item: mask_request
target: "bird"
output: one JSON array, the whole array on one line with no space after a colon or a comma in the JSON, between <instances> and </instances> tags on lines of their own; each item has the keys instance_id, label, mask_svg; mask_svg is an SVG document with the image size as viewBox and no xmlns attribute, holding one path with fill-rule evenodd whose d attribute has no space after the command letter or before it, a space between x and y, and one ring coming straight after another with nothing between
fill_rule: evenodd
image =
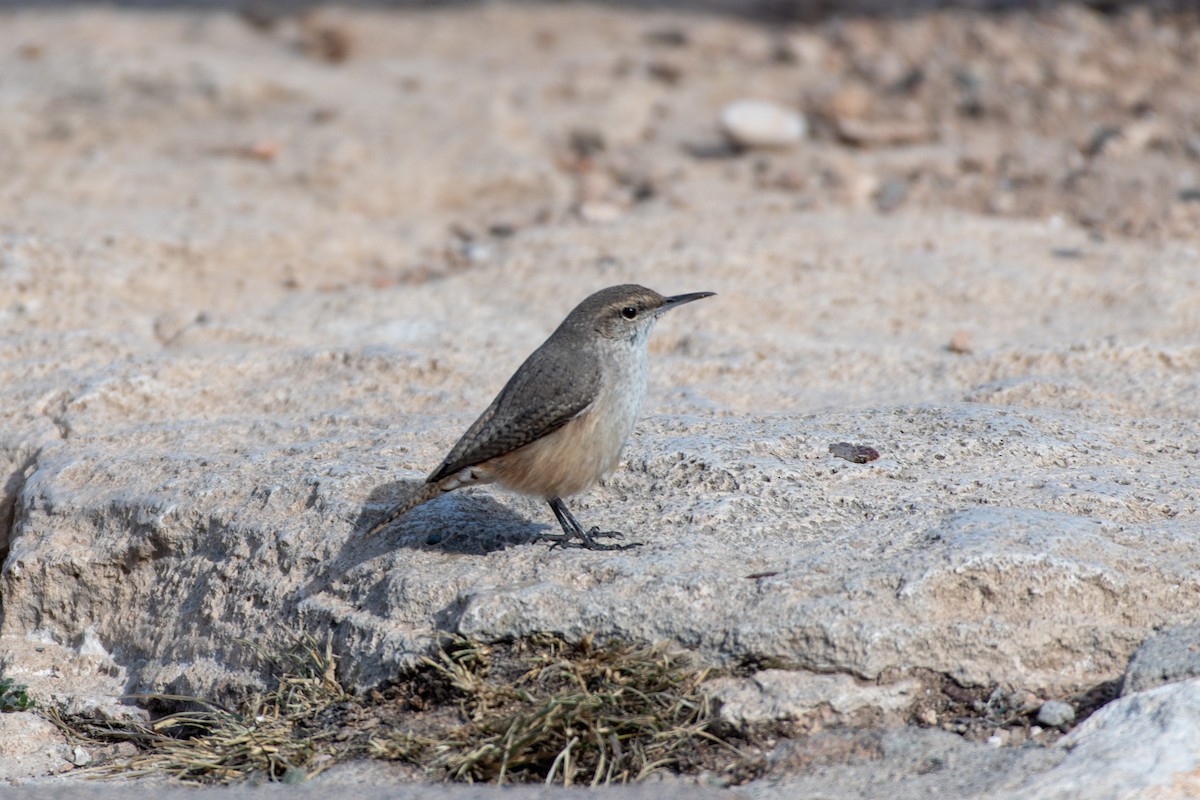
<instances>
[{"instance_id":1,"label":"bird","mask_svg":"<svg viewBox=\"0 0 1200 800\"><path fill-rule=\"evenodd\" d=\"M542 345L529 356L416 492L393 508L365 534L372 537L416 507L443 494L467 486L492 483L519 494L542 498L549 504L563 532L538 536L556 546L601 550L624 550L641 544L599 541L623 538L622 532L583 528L562 499L583 492L615 468L631 434L645 397L648 373L647 340L658 318L669 310L716 294L704 291L666 297L641 285L625 284L599 290L579 303Z\"/></svg>"}]
</instances>

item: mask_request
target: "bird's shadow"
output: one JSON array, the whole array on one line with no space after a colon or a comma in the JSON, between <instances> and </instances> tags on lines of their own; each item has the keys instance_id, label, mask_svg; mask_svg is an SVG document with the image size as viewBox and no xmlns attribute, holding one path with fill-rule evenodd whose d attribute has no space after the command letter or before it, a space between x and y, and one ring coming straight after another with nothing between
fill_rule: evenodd
<instances>
[{"instance_id":1,"label":"bird's shadow","mask_svg":"<svg viewBox=\"0 0 1200 800\"><path fill-rule=\"evenodd\" d=\"M400 547L427 549L431 548L450 553L482 555L518 544L534 542L547 525L533 522L488 494L468 491L441 496L415 508L366 541L379 541L386 544L387 551ZM382 520L395 505L424 487L424 481L410 480L389 482L378 486L369 493L354 522L354 539L364 539L373 526Z\"/></svg>"},{"instance_id":2,"label":"bird's shadow","mask_svg":"<svg viewBox=\"0 0 1200 800\"><path fill-rule=\"evenodd\" d=\"M437 498L413 509L373 536L366 534L389 513L390 509L423 487L422 479L383 483L370 492L352 523L353 530L336 554L302 591L302 598L318 594L359 565L399 549L431 550L460 555L484 555L518 545L535 543L549 526L532 521L487 494L460 491Z\"/></svg>"}]
</instances>

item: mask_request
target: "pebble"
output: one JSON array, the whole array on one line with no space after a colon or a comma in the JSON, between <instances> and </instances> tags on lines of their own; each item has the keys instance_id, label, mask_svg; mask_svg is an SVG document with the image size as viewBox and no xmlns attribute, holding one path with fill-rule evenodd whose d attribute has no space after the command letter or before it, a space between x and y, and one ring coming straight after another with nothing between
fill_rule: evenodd
<instances>
[{"instance_id":1,"label":"pebble","mask_svg":"<svg viewBox=\"0 0 1200 800\"><path fill-rule=\"evenodd\" d=\"M855 463L861 464L876 460L880 457L879 452L873 448L863 445L857 445L846 442L840 442L829 446L829 452L836 457Z\"/></svg>"},{"instance_id":2,"label":"pebble","mask_svg":"<svg viewBox=\"0 0 1200 800\"><path fill-rule=\"evenodd\" d=\"M1075 712L1072 706L1065 702L1057 700L1048 700L1040 707L1036 719L1039 724L1047 727L1064 728L1072 723L1075 718Z\"/></svg>"},{"instance_id":3,"label":"pebble","mask_svg":"<svg viewBox=\"0 0 1200 800\"><path fill-rule=\"evenodd\" d=\"M953 332L946 349L953 353L960 354L970 354L973 350L973 338L970 332L962 329Z\"/></svg>"},{"instance_id":4,"label":"pebble","mask_svg":"<svg viewBox=\"0 0 1200 800\"><path fill-rule=\"evenodd\" d=\"M910 121L896 120L884 122L870 122L863 120L848 118L844 118L836 120L836 129L839 137L846 143L865 148L878 147L890 147L928 142L937 140L937 130L932 124L921 121Z\"/></svg>"},{"instance_id":5,"label":"pebble","mask_svg":"<svg viewBox=\"0 0 1200 800\"><path fill-rule=\"evenodd\" d=\"M886 213L896 209L908 198L908 180L893 178L883 182L875 196L876 207L881 212Z\"/></svg>"},{"instance_id":6,"label":"pebble","mask_svg":"<svg viewBox=\"0 0 1200 800\"><path fill-rule=\"evenodd\" d=\"M612 203L597 201L583 203L579 209L579 214L584 221L592 223L612 223L622 216L623 210L618 206Z\"/></svg>"},{"instance_id":7,"label":"pebble","mask_svg":"<svg viewBox=\"0 0 1200 800\"><path fill-rule=\"evenodd\" d=\"M725 106L720 115L720 127L724 134L737 145L747 148L774 148L790 146L802 140L807 135L807 125L803 116L797 112L767 101L751 100L740 100Z\"/></svg>"},{"instance_id":8,"label":"pebble","mask_svg":"<svg viewBox=\"0 0 1200 800\"><path fill-rule=\"evenodd\" d=\"M828 114L837 120L850 119L857 119L866 116L875 102L874 94L865 86L856 83L852 83L844 86L831 97L828 104Z\"/></svg>"},{"instance_id":9,"label":"pebble","mask_svg":"<svg viewBox=\"0 0 1200 800\"><path fill-rule=\"evenodd\" d=\"M74 765L78 767L83 767L91 762L91 757L87 750L79 746L75 746L71 752L71 756L68 760Z\"/></svg>"},{"instance_id":10,"label":"pebble","mask_svg":"<svg viewBox=\"0 0 1200 800\"><path fill-rule=\"evenodd\" d=\"M493 252L492 248L486 244L472 241L463 243L461 250L463 257L468 261L474 264L478 264L486 262L491 259Z\"/></svg>"}]
</instances>

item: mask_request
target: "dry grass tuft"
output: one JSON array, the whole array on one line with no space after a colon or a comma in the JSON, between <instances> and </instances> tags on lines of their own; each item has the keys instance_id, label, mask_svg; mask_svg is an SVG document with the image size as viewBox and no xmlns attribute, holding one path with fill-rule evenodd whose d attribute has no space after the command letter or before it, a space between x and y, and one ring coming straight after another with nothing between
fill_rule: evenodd
<instances>
[{"instance_id":1,"label":"dry grass tuft","mask_svg":"<svg viewBox=\"0 0 1200 800\"><path fill-rule=\"evenodd\" d=\"M185 784L212 784L257 781L299 782L320 772L337 762L337 752L326 744L326 736L297 735L296 725L349 698L335 678L336 661L328 644L323 646L305 638L285 660L287 668L273 691L248 698L237 711L200 698L172 695L144 695L138 699L191 708L164 716L152 722L130 721L98 721L81 718L65 719L58 717L54 720L73 738L96 743L131 742L139 748L133 757L96 767L88 771L103 777L166 777Z\"/></svg>"},{"instance_id":2,"label":"dry grass tuft","mask_svg":"<svg viewBox=\"0 0 1200 800\"><path fill-rule=\"evenodd\" d=\"M459 640L427 662L459 700L466 721L436 738L403 729L371 740L373 755L420 764L453 780L506 782L535 780L566 785L638 781L660 769L688 772L722 763L731 770L745 769L745 754L712 732L713 716L708 697L698 688L709 674L688 656L659 647L617 645L597 648L589 639L575 646L545 635L520 644L521 651L494 658L492 648Z\"/></svg>"},{"instance_id":3,"label":"dry grass tuft","mask_svg":"<svg viewBox=\"0 0 1200 800\"><path fill-rule=\"evenodd\" d=\"M448 640L424 665L386 689L351 698L337 682L331 647L304 640L271 692L248 698L236 711L196 698L155 695L144 699L190 707L148 723L58 719L60 725L77 740L96 743L131 742L139 749L132 757L92 769L103 776L159 776L190 784L304 780L339 762L363 757L411 762L430 778L452 781L539 782L569 786L638 781L659 770L718 773L731 783L751 779L762 765L716 734L710 700L699 686L710 674L690 656L656 646L569 644L549 635L518 642L492 645L460 639Z\"/></svg>"}]
</instances>

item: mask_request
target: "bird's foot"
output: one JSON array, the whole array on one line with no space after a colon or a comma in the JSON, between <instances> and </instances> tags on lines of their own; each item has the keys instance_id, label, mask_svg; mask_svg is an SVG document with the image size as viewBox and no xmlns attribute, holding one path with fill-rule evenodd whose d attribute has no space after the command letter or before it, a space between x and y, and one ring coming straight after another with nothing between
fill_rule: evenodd
<instances>
[{"instance_id":1,"label":"bird's foot","mask_svg":"<svg viewBox=\"0 0 1200 800\"><path fill-rule=\"evenodd\" d=\"M596 551L616 551L627 550L642 546L641 542L635 542L619 544L596 541L601 538L623 538L624 534L618 531L601 531L594 526L591 530L579 530L576 535L558 534L539 534L536 541L549 542L551 550L559 547L584 549Z\"/></svg>"},{"instance_id":2,"label":"bird's foot","mask_svg":"<svg viewBox=\"0 0 1200 800\"><path fill-rule=\"evenodd\" d=\"M555 547L574 547L596 551L607 551L626 550L641 546L640 543L612 544L598 542L597 538L622 538L623 534L617 531L600 531L598 527L584 529L558 497L546 498L562 528L562 536L552 535L544 535L540 537L551 542L551 550Z\"/></svg>"},{"instance_id":3,"label":"bird's foot","mask_svg":"<svg viewBox=\"0 0 1200 800\"><path fill-rule=\"evenodd\" d=\"M600 538L619 539L625 538L621 531L602 531L597 527L593 527L582 533L580 547L591 550L610 551L627 550L642 546L641 542L631 542L619 544L613 543L602 543L596 540Z\"/></svg>"},{"instance_id":4,"label":"bird's foot","mask_svg":"<svg viewBox=\"0 0 1200 800\"><path fill-rule=\"evenodd\" d=\"M559 547L568 547L574 538L565 534L549 534L539 533L533 538L532 542L545 542L550 544L549 550L552 550Z\"/></svg>"},{"instance_id":5,"label":"bird's foot","mask_svg":"<svg viewBox=\"0 0 1200 800\"><path fill-rule=\"evenodd\" d=\"M594 526L583 533L583 538L587 539L600 538L615 538L619 539L624 538L625 534L620 531L601 531L598 527Z\"/></svg>"}]
</instances>

